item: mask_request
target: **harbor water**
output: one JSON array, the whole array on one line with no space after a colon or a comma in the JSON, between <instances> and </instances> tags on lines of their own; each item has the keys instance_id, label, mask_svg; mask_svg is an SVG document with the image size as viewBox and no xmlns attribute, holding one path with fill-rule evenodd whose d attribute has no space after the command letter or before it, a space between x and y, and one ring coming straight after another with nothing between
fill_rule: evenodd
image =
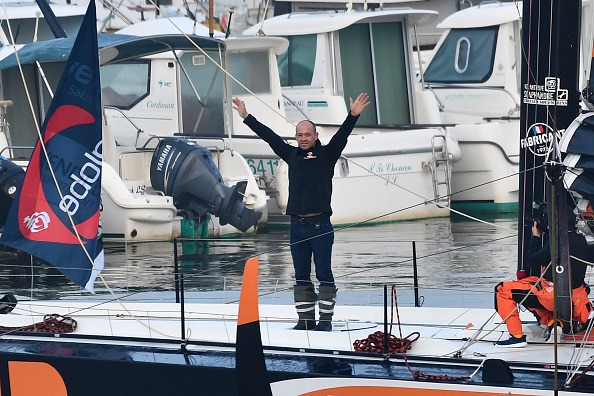
<instances>
[{"instance_id":1,"label":"harbor water","mask_svg":"<svg viewBox=\"0 0 594 396\"><path fill-rule=\"evenodd\" d=\"M383 284L396 286L399 304L434 306L470 306L492 307L493 299L492 292L496 283L514 278L517 265L517 217L511 215L481 222L455 217L336 228L333 256L333 269L339 293L338 303L372 304L381 303ZM23 255L4 252L0 258L0 283L2 292L10 291L22 299L109 298L111 293L125 299L174 299L174 246L172 242L128 243L105 243L105 270L95 284L96 294L92 295L73 284L52 267ZM292 297L293 271L288 239L288 227L275 227L264 233L248 236L202 240L177 240L179 273L184 276L184 290L187 301L197 296L235 301L238 295L244 262L251 257L260 258L259 287L262 302L273 300L290 302ZM414 282L414 262L416 262L417 283Z\"/></svg>"}]
</instances>

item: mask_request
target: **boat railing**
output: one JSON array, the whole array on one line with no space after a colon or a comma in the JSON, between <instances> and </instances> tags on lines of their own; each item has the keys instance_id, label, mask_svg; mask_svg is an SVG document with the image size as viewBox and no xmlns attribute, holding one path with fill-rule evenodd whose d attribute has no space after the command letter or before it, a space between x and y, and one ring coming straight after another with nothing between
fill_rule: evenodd
<instances>
[{"instance_id":1,"label":"boat railing","mask_svg":"<svg viewBox=\"0 0 594 396\"><path fill-rule=\"evenodd\" d=\"M216 164L219 169L220 165L220 154L229 149L225 138L219 137L210 137L208 138L187 138L187 140L194 141L198 144L200 140L207 140L208 145L202 144L201 145L210 151L217 154ZM122 159L124 155L150 152L154 152L154 147L150 147L150 143L154 141L160 142L159 141L166 138L171 138L171 136L162 136L152 135L141 147L137 147L136 150L126 151L121 152L119 158L119 175L122 176L121 172L122 166ZM220 145L216 145L217 142L222 144Z\"/></svg>"},{"instance_id":2,"label":"boat railing","mask_svg":"<svg viewBox=\"0 0 594 396\"><path fill-rule=\"evenodd\" d=\"M31 153L34 149L34 146L23 146L10 145L3 147L0 151L0 155L1 155L10 160L13 160L24 159L24 157L13 157L13 150L31 150ZM4 154L7 150L10 154L8 156ZM27 158L31 156L29 154L29 156Z\"/></svg>"},{"instance_id":3,"label":"boat railing","mask_svg":"<svg viewBox=\"0 0 594 396\"><path fill-rule=\"evenodd\" d=\"M144 132L144 131L133 122L123 110L117 107L109 105L103 105L104 109L114 110L115 111L122 115L126 121L128 121L136 131L136 135L135 146L139 145L138 144L138 141L140 134Z\"/></svg>"}]
</instances>

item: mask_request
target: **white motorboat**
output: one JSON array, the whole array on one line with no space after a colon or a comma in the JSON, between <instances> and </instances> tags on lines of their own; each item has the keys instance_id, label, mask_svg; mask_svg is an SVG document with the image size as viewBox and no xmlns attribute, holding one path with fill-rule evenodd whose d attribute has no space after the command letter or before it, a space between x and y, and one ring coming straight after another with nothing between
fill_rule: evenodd
<instances>
[{"instance_id":1,"label":"white motorboat","mask_svg":"<svg viewBox=\"0 0 594 396\"><path fill-rule=\"evenodd\" d=\"M151 60L135 60L148 54L178 50L177 57L183 62L190 62L197 53L184 36L177 38L145 41L146 52L138 51L115 66L105 65L103 96L104 110L104 165L102 194L103 230L105 238L132 240L168 239L181 236L192 237L205 237L209 235L237 234L241 231L235 226L219 221L215 216L210 220L203 212L189 216L189 222L177 214L181 209L172 196L153 189L150 178L150 168L154 150L159 140L158 136L173 136L182 128L181 115L178 108L169 105L170 96L153 102L149 92L169 89L167 77L175 81L183 76L181 70L174 67L174 55L156 56ZM4 156L26 165L36 138L35 121L29 112L24 111L27 98L13 54L9 52L2 67L3 95L14 103L6 116L9 125L2 130L6 147L0 148ZM51 100L49 89L57 83L72 45L72 39L62 39L25 45L19 50L21 63L26 71L28 86L36 86L40 89L32 94L34 108L42 119ZM258 187L247 163L240 154L230 149L221 138L202 143L211 149L213 158L224 183L229 188L241 182L247 182L243 200L250 210L264 215L260 223L266 226L266 195ZM212 131L224 136L223 83L214 73L213 86L200 87L208 102L208 116L204 118ZM128 36L102 35L101 53L106 64L113 58L109 51L117 50L117 43L132 39ZM147 110L134 118L125 118L118 107L126 99ZM216 57L224 53L220 41L195 37ZM135 69L130 75L118 74L127 81L127 85L111 88L110 83L117 84L118 73L128 72L129 68ZM255 227L243 228L243 232L255 232ZM215 91L217 95L207 95L208 88ZM139 85L145 92L138 92ZM41 63L38 70L35 62ZM111 106L113 100L120 101ZM148 131L142 129L149 124Z\"/></svg>"},{"instance_id":2,"label":"white motorboat","mask_svg":"<svg viewBox=\"0 0 594 396\"><path fill-rule=\"evenodd\" d=\"M435 12L405 9L373 11L295 13L271 18L245 32L244 36L256 34L288 37L289 49L278 60L284 107L288 120L294 123L306 118L316 123L323 143L333 134L346 116L349 97L356 97L360 91L369 93L372 104L357 122L335 172L332 203L334 223L341 224L365 221L389 221L449 215L450 179L452 164L461 158L455 138L440 126L428 127L422 124L438 124L436 101L415 82L411 40L408 34L409 27L432 21L436 16ZM252 162L257 174L270 175L283 170L270 167L270 157L250 155L249 150L241 149ZM268 120L278 116L254 104L255 100L246 95L240 95L256 118ZM294 127L276 130L280 135L288 138L294 135ZM240 125L236 133L252 133L244 126ZM281 192L279 207L284 210L283 196ZM240 120L234 114L236 126Z\"/></svg>"},{"instance_id":3,"label":"white motorboat","mask_svg":"<svg viewBox=\"0 0 594 396\"><path fill-rule=\"evenodd\" d=\"M361 119L357 124L335 172L333 181L332 220L335 225L368 221L386 221L423 218L449 215L448 203L450 165L459 159L457 143L442 127L428 128L416 127L413 122L402 128L391 128L390 119L368 125L369 121ZM305 116L320 124L319 132L322 142L327 141L346 117L345 101L337 89L344 83L326 73L335 70L325 69L323 65L336 64L338 52L320 51L315 72L317 88L304 88L299 97L315 92L308 100L319 105L312 105L304 116L288 105L286 89L281 90L281 80L287 76L279 76L276 57L286 51L286 40L276 37L249 36L249 31L241 37L231 37L225 40L231 72L252 94L235 81L231 85L231 94L244 100L249 111L262 120L280 135L289 139L294 139L294 123ZM283 35L278 31L268 29L287 28L292 32L324 26L326 30L318 35L320 42L325 42L342 28L359 28L367 23L389 21L397 29L407 29L410 17L416 23L432 20L436 13L406 9L380 12L331 13L316 14L310 21L305 15L267 19L262 27L269 36ZM284 213L288 196L288 180L282 163L265 142L259 140L236 114L229 114L228 119L233 121L233 133L228 144L244 155L253 172L279 208L269 205L269 214ZM415 97L424 93L417 92L413 81L411 50L408 35L401 35L397 45L406 56L399 59L403 90L412 97L412 104L404 104L399 111L409 117L424 113ZM117 33L143 36L151 32L168 33L179 31L193 32L197 28L183 20L174 19L149 21L123 29ZM382 117L390 117L390 104L382 102L372 95L382 107ZM379 74L387 71L379 66L391 69L393 65L378 61L374 66ZM419 115L420 123L427 121Z\"/></svg>"},{"instance_id":4,"label":"white motorboat","mask_svg":"<svg viewBox=\"0 0 594 396\"><path fill-rule=\"evenodd\" d=\"M449 128L456 137L462 152L462 160L454 165L452 172L452 200L455 205L469 204L473 208L480 208L500 210L515 210L518 197L518 179L520 148L520 109L522 101L523 84L519 65L522 58L521 27L522 2L492 2L478 5L452 14L437 26L445 30L422 74L422 80L428 90L434 94L439 103L442 122L456 126ZM580 74L582 81L590 67L591 40L582 42ZM590 31L591 2L584 2L581 22L585 33ZM584 82L580 82L580 90L585 87Z\"/></svg>"}]
</instances>

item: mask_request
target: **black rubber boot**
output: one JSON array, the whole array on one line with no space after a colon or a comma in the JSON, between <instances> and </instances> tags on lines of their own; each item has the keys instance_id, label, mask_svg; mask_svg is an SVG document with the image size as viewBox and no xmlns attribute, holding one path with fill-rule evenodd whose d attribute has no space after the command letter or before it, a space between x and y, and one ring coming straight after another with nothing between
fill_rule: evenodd
<instances>
[{"instance_id":1,"label":"black rubber boot","mask_svg":"<svg viewBox=\"0 0 594 396\"><path fill-rule=\"evenodd\" d=\"M319 321L318 325L313 329L316 331L332 331L332 319L334 312L334 308L336 300L336 294L337 290L335 286L320 285L319 290L318 300L319 310Z\"/></svg>"},{"instance_id":2,"label":"black rubber boot","mask_svg":"<svg viewBox=\"0 0 594 396\"><path fill-rule=\"evenodd\" d=\"M313 285L294 285L294 297L296 309L299 317L299 321L293 329L298 330L312 330L316 327L315 314L315 306L317 298Z\"/></svg>"}]
</instances>

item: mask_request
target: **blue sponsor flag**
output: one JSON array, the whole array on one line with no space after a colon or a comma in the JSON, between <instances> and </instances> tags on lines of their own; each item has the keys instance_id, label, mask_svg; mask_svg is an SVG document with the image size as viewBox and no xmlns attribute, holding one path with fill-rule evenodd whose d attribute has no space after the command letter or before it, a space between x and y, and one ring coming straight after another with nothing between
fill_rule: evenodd
<instances>
[{"instance_id":1,"label":"blue sponsor flag","mask_svg":"<svg viewBox=\"0 0 594 396\"><path fill-rule=\"evenodd\" d=\"M31 157L22 187L12 204L0 242L11 247L25 251L54 265L68 278L92 292L94 281L103 268L104 260L100 222L100 205L102 154L101 105L95 2L91 1L40 132L48 155L47 157L39 141Z\"/></svg>"}]
</instances>

